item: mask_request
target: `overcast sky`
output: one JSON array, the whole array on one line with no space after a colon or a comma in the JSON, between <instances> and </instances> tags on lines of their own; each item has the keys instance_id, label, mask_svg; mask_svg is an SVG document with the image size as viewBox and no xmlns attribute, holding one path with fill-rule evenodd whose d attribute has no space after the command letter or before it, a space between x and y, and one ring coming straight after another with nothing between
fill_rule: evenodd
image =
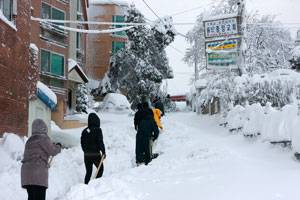
<instances>
[{"instance_id":1,"label":"overcast sky","mask_svg":"<svg viewBox=\"0 0 300 200\"><path fill-rule=\"evenodd\" d=\"M205 9L209 10L209 5L214 1L210 0L144 0L159 17L174 15L173 19L175 23L183 22L194 23L198 14ZM194 69L186 65L182 60L185 50L188 46L182 36L177 36L172 46L167 48L167 52L170 64L174 71L175 78L168 81L168 92L171 94L177 94L189 92L190 88L190 82L189 80L193 73ZM300 6L300 0L246 0L246 8L248 12L254 10L259 10L261 14L275 14L279 16L276 18L284 23L300 23ZM157 18L146 5L143 0L126 0L129 2L133 2L136 6L148 19L153 20L157 19ZM194 27L190 25L188 26L176 26L177 31L184 34ZM177 14L194 8L202 7L202 8L181 14ZM292 30L294 37L297 29L293 28ZM300 24L297 25L300 30Z\"/></svg>"}]
</instances>

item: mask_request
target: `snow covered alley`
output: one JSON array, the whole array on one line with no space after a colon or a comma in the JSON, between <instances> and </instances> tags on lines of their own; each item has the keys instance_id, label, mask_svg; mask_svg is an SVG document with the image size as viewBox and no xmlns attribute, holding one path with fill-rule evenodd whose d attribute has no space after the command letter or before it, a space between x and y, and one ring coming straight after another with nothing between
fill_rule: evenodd
<instances>
[{"instance_id":1,"label":"snow covered alley","mask_svg":"<svg viewBox=\"0 0 300 200\"><path fill-rule=\"evenodd\" d=\"M66 149L60 154L54 158L52 167L50 169L49 189L47 191L47 200L128 200L181 199L196 200L200 199L211 200L270 200L275 199L294 200L299 199L300 179L299 167L300 163L294 159L290 150L277 146L272 145L259 138L250 140L245 138L240 134L229 134L227 129L219 126L216 117L201 116L187 112L169 114L161 119L164 129L154 146L154 151L162 154L147 166L135 167L135 131L133 125L133 118L126 115L99 113L107 152L107 157L104 163L104 177L90 182L88 186L83 184L85 170L83 160L83 154L79 145L79 140L81 129L75 129L63 134L73 137L72 143L78 143L77 147ZM0 200L12 199L19 200L27 198L26 191L20 188L20 171L21 163L15 152L13 157L10 143L2 139L0 147L0 157L2 161L0 165L0 186L2 190L0 194ZM19 141L18 147L22 147L23 141Z\"/></svg>"}]
</instances>

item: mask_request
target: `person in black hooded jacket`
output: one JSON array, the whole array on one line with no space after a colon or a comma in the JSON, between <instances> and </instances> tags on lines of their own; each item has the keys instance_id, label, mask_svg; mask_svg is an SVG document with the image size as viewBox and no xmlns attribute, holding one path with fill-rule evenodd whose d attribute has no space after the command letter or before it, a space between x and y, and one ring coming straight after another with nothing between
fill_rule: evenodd
<instances>
[{"instance_id":1,"label":"person in black hooded jacket","mask_svg":"<svg viewBox=\"0 0 300 200\"><path fill-rule=\"evenodd\" d=\"M138 130L138 126L142 120L143 116L143 107L142 103L138 103L137 106L137 110L139 110L135 113L134 120L134 124L135 130Z\"/></svg>"},{"instance_id":2,"label":"person in black hooded jacket","mask_svg":"<svg viewBox=\"0 0 300 200\"><path fill-rule=\"evenodd\" d=\"M153 117L150 112L148 112L140 123L138 127L138 129L136 137L136 161L137 165L144 163L147 165L152 159L152 141L154 141L158 138L159 132L159 130L155 121Z\"/></svg>"},{"instance_id":3,"label":"person in black hooded jacket","mask_svg":"<svg viewBox=\"0 0 300 200\"><path fill-rule=\"evenodd\" d=\"M92 173L92 171L93 163L97 168L99 164L102 156L106 157L105 150L105 146L104 146L102 130L100 127L100 120L98 116L94 113L90 113L88 117L88 127L86 128L82 131L81 140L81 146L84 153L84 161L86 169L85 182L87 185L90 180ZM102 177L104 169L103 163L102 165L96 177L98 177L96 178Z\"/></svg>"}]
</instances>

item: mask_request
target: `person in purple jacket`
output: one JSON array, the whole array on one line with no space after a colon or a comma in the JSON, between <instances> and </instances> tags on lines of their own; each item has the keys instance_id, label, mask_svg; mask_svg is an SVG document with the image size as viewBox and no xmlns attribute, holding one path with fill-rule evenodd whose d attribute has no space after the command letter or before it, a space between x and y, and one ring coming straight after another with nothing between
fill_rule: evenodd
<instances>
[{"instance_id":1,"label":"person in purple jacket","mask_svg":"<svg viewBox=\"0 0 300 200\"><path fill-rule=\"evenodd\" d=\"M48 162L50 156L54 156L61 152L61 145L59 144L53 145L47 133L48 133L48 129L44 121L40 119L33 120L32 129L32 136L28 140L25 146L24 157L22 161L21 174L21 186L27 190L28 196L28 200L46 200L46 190L48 187L48 170L50 166Z\"/></svg>"}]
</instances>

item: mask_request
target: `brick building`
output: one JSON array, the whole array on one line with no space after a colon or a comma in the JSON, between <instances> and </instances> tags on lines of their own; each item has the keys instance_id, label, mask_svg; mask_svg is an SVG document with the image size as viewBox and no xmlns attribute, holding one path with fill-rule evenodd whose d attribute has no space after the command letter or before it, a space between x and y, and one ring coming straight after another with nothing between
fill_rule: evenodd
<instances>
[{"instance_id":1,"label":"brick building","mask_svg":"<svg viewBox=\"0 0 300 200\"><path fill-rule=\"evenodd\" d=\"M6 132L12 132L21 135L27 135L28 129L28 123L29 101L36 98L36 83L38 79L37 66L35 59L37 56L35 48L30 48L30 43L31 37L30 32L31 28L30 19L30 1L4 0L0 0L0 78L0 138Z\"/></svg>"},{"instance_id":2,"label":"brick building","mask_svg":"<svg viewBox=\"0 0 300 200\"><path fill-rule=\"evenodd\" d=\"M36 18L66 20L70 19L70 12L75 12L75 16L82 15L85 21L87 20L85 0L34 0L30 1L24 0L0 0L0 73L1 77L0 84L0 137L6 132L11 132L20 135L27 135L31 132L29 124L36 118L41 118L46 121L49 129L51 120L55 121L57 125L62 126L66 112L69 98L68 97L69 82L68 77L68 62L69 56L76 59L83 68L85 61L83 51L85 47L85 35L78 37L75 32L75 39L70 40L70 33L58 26L67 24L59 23L54 23L34 21L29 18L32 16ZM38 92L37 83L39 80L47 86L56 94L57 100L56 109L52 110L38 98ZM76 67L72 73L72 77L79 75L84 79L83 72ZM69 46L74 47L75 43L75 51L70 52ZM79 83L73 78L72 82L73 86ZM85 8L78 12L78 6ZM79 41L81 46L78 48Z\"/></svg>"},{"instance_id":3,"label":"brick building","mask_svg":"<svg viewBox=\"0 0 300 200\"><path fill-rule=\"evenodd\" d=\"M109 66L109 62L111 55L119 50L125 46L126 38L125 30L120 32L113 33L107 34L88 34L88 46L89 50L88 59L88 76L94 80L101 81L107 71ZM88 17L89 21L106 22L124 22L125 13L128 7L128 3L119 0L113 1L107 1L89 0ZM88 27L92 30L100 30L107 29L111 28L111 25L91 25ZM123 26L116 26L117 29Z\"/></svg>"}]
</instances>

